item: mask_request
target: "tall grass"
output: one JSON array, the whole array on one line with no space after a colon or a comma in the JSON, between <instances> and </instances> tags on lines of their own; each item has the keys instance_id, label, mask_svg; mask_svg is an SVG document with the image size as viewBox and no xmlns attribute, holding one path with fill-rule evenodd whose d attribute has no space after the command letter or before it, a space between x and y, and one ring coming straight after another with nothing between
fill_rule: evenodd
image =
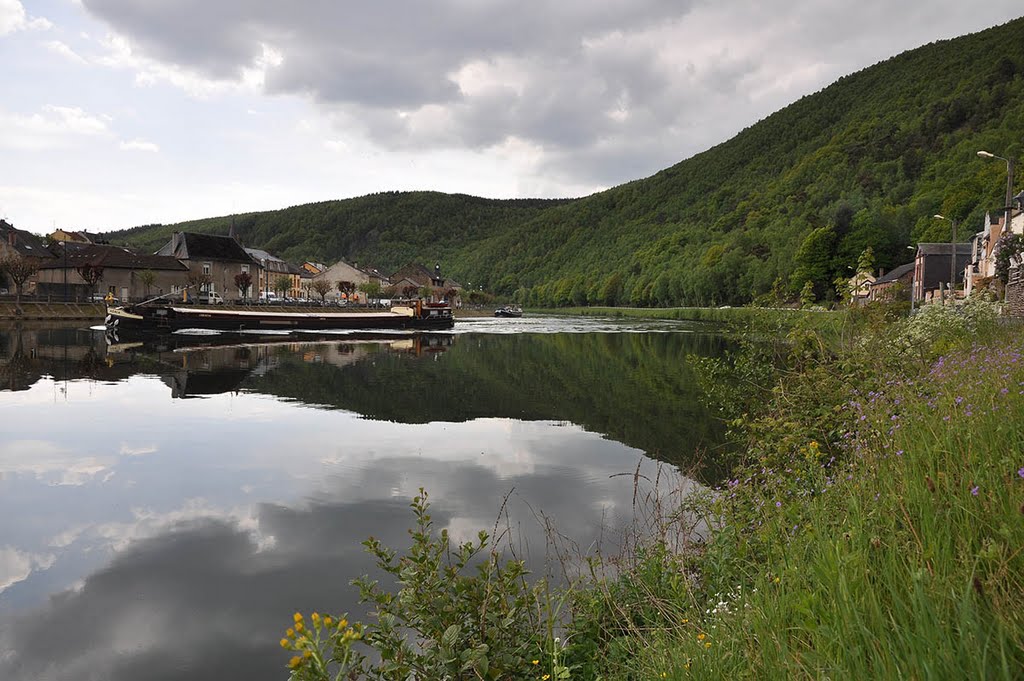
<instances>
[{"instance_id":1,"label":"tall grass","mask_svg":"<svg viewBox=\"0 0 1024 681\"><path fill-rule=\"evenodd\" d=\"M751 458L730 482L696 505L717 527L699 556L676 558L683 568L658 558L659 566L686 571L686 589L669 593L655 580L643 581L652 602L669 601L654 624L646 613L644 633L608 626L609 621L634 622L639 605L627 601L592 603L578 617L604 623L605 648L616 661L608 670L610 678L664 678L1003 679L1024 678L1024 421L1024 343L1009 329L967 346L947 334L923 338L910 321L861 340L856 349L806 368L782 381L765 413L746 422L746 432L760 438L750 443ZM643 557L628 579L651 572L650 557ZM898 341L907 336L925 344L910 351ZM939 357L928 349L946 348Z\"/></svg>"},{"instance_id":2,"label":"tall grass","mask_svg":"<svg viewBox=\"0 0 1024 681\"><path fill-rule=\"evenodd\" d=\"M858 327L823 340L822 330L800 326L789 333L789 356L781 372L744 371L741 383L764 382L738 412L732 426L746 446L730 480L717 489L681 496L682 486L638 504L641 530L618 558L590 557L590 579L575 580L561 593L542 581L528 587L524 564L514 560L502 569L494 551L473 576L466 574L470 559L486 544L461 546L459 562L439 560L452 552L446 533L432 533L424 495L412 504L419 520L412 550L402 556L369 541L380 566L406 586L395 596L366 585L364 597L378 605L379 622L351 633L340 621L326 653L289 630L281 645L303 654L292 658L292 679L323 679L316 661L348 659L355 641L364 641L381 656L382 665L351 668L374 678L511 679L881 679L1022 679L1024 675L1024 345L1018 329L996 326L990 308L971 306L961 309L933 309L906 321L885 314L850 320ZM419 648L408 648L393 623L418 636Z\"/></svg>"}]
</instances>

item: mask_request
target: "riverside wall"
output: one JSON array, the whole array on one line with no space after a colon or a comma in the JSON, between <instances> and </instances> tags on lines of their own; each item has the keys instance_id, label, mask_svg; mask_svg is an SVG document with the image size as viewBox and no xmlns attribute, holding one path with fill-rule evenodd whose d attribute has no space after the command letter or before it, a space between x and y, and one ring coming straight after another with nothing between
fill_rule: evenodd
<instances>
[{"instance_id":1,"label":"riverside wall","mask_svg":"<svg viewBox=\"0 0 1024 681\"><path fill-rule=\"evenodd\" d=\"M12 301L0 301L0 321L57 320L93 320L102 321L106 313L105 305L101 303L63 303L24 301L20 304L21 310L19 314L17 305Z\"/></svg>"}]
</instances>

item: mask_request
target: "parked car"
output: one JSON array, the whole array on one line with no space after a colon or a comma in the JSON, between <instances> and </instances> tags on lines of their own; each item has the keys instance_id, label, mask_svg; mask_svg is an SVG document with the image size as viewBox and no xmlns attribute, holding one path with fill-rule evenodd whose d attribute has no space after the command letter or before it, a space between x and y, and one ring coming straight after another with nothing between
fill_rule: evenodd
<instances>
[{"instance_id":1,"label":"parked car","mask_svg":"<svg viewBox=\"0 0 1024 681\"><path fill-rule=\"evenodd\" d=\"M218 292L207 292L203 291L198 294L198 299L201 304L214 305L222 305L226 303L223 298Z\"/></svg>"}]
</instances>

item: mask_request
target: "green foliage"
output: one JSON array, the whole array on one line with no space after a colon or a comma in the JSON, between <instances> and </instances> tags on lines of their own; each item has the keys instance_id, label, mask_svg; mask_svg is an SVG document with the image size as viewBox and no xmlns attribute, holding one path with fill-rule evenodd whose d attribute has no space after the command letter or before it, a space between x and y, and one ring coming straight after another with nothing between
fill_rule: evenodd
<instances>
[{"instance_id":1,"label":"green foliage","mask_svg":"<svg viewBox=\"0 0 1024 681\"><path fill-rule=\"evenodd\" d=\"M274 278L272 284L273 290L278 294L282 296L288 293L291 287L291 278L286 275L279 275Z\"/></svg>"},{"instance_id":2,"label":"green foliage","mask_svg":"<svg viewBox=\"0 0 1024 681\"><path fill-rule=\"evenodd\" d=\"M811 306L815 303L816 299L814 288L814 281L808 278L804 283L799 296L801 307L806 308Z\"/></svg>"},{"instance_id":3,"label":"green foliage","mask_svg":"<svg viewBox=\"0 0 1024 681\"><path fill-rule=\"evenodd\" d=\"M996 276L1005 284L1008 278L1009 271L1011 267L1011 262L1019 262L1024 251L1024 239L1019 234L1013 233L1006 233L1001 236L997 243L995 251L996 263Z\"/></svg>"},{"instance_id":4,"label":"green foliage","mask_svg":"<svg viewBox=\"0 0 1024 681\"><path fill-rule=\"evenodd\" d=\"M752 125L728 141L651 176L574 201L500 201L425 192L389 193L236 216L236 229L245 241L292 259L331 261L343 256L393 271L410 260L444 262L447 275L527 305L717 306L743 304L769 293L777 280L789 282L791 294L812 280L818 300L830 297L836 276L848 276L867 247L873 249L876 267L891 269L909 260L906 245L923 240L948 241L949 225L930 217L937 212L959 220L964 236L980 230L985 211L999 211L1004 202L1005 168L975 156L979 148L1014 156L1024 129L1024 17L973 35L926 45L847 76ZM141 227L110 235L112 239L156 250L175 229L227 234L231 216L180 224Z\"/></svg>"},{"instance_id":5,"label":"green foliage","mask_svg":"<svg viewBox=\"0 0 1024 681\"><path fill-rule=\"evenodd\" d=\"M603 670L615 679L856 678L1018 678L1024 666L1024 621L1016 604L1024 597L1024 525L1019 521L1024 502L1024 468L1019 453L1024 440L1024 368L1019 361L1024 349L1016 331L996 328L988 308L954 310L950 307L896 324L888 308L877 306L857 313L853 334L829 343L805 329L790 333L790 357L768 399L747 401L750 411L738 421L737 433L747 436L746 458L723 487L695 500L687 510L715 527L699 553L678 554L675 574L688 574L673 594L646 562L626 570L610 589L606 584L587 591L592 599L577 635L598 641ZM631 600L622 591L637 587L654 604L642 629L593 629L593 614ZM945 339L943 349L910 354L891 339L906 333Z\"/></svg>"},{"instance_id":6,"label":"green foliage","mask_svg":"<svg viewBox=\"0 0 1024 681\"><path fill-rule=\"evenodd\" d=\"M514 558L503 563L499 552L489 548L490 536L481 530L476 540L452 546L447 530L435 533L426 494L422 488L411 504L416 520L409 549L402 555L372 538L363 543L379 568L396 582L397 592L385 591L377 581L364 576L352 582L359 588L362 601L372 604L374 622L366 626L357 625L347 634L341 621L328 639L296 649L315 650L291 659L292 679L330 681L330 672L390 681L413 679L519 679L536 675L541 659L547 657L553 666L551 678L569 679L569 668L559 661L556 640L544 637L553 630L557 609L545 597L545 583L529 584L524 563ZM354 641L361 641L375 653L371 661L351 652ZM337 671L317 662L324 660L344 660L347 668L336 662ZM281 645L294 648L294 636L286 635Z\"/></svg>"}]
</instances>

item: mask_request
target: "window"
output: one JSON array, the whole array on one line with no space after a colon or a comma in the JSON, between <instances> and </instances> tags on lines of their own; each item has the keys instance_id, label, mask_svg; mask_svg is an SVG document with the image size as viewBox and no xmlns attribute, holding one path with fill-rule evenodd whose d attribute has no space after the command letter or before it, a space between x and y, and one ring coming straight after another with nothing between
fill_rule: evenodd
<instances>
[{"instance_id":1,"label":"window","mask_svg":"<svg viewBox=\"0 0 1024 681\"><path fill-rule=\"evenodd\" d=\"M202 271L203 275L209 275L211 274L212 264L208 262L204 262L202 266Z\"/></svg>"},{"instance_id":2,"label":"window","mask_svg":"<svg viewBox=\"0 0 1024 681\"><path fill-rule=\"evenodd\" d=\"M249 266L248 264L244 264L242 265L241 266L241 272L244 273L249 273Z\"/></svg>"}]
</instances>

